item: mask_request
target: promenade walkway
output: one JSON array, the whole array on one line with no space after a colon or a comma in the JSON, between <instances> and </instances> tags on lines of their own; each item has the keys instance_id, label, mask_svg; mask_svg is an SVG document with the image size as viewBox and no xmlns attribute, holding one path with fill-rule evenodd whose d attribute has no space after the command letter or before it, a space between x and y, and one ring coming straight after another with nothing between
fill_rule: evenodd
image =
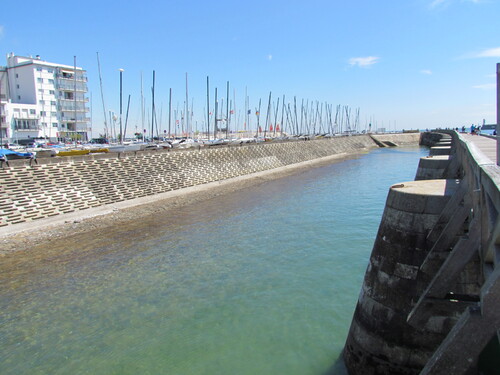
<instances>
[{"instance_id":1,"label":"promenade walkway","mask_svg":"<svg viewBox=\"0 0 500 375\"><path fill-rule=\"evenodd\" d=\"M463 133L459 135L469 143L472 143L476 148L480 150L485 157L489 159L493 163L497 164L497 150L496 152L497 143L496 139L491 138L483 136L464 134Z\"/></svg>"}]
</instances>

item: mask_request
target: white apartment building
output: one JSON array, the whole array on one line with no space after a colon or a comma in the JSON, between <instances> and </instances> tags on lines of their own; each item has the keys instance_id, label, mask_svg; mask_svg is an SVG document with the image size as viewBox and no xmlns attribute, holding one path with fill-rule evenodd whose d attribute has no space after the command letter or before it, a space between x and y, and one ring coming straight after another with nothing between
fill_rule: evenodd
<instances>
[{"instance_id":1,"label":"white apartment building","mask_svg":"<svg viewBox=\"0 0 500 375\"><path fill-rule=\"evenodd\" d=\"M23 57L9 53L7 57L7 66L0 68L0 135L5 143L6 138L9 142L24 141L36 138L44 138L51 141L62 140L87 140L90 123L88 106L86 71L79 67L57 64L41 60L39 56L33 57Z\"/></svg>"}]
</instances>

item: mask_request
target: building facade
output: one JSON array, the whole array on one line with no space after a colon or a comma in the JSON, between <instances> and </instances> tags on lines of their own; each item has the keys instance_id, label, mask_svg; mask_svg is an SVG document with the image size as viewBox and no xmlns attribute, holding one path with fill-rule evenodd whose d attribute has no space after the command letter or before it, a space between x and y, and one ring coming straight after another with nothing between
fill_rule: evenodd
<instances>
[{"instance_id":1,"label":"building facade","mask_svg":"<svg viewBox=\"0 0 500 375\"><path fill-rule=\"evenodd\" d=\"M86 71L79 67L57 64L41 60L39 56L33 57L23 57L9 53L7 57L7 65L0 68L0 135L4 141L18 142L40 138L52 141L63 140L87 140L90 129L90 123L87 93L87 82Z\"/></svg>"}]
</instances>

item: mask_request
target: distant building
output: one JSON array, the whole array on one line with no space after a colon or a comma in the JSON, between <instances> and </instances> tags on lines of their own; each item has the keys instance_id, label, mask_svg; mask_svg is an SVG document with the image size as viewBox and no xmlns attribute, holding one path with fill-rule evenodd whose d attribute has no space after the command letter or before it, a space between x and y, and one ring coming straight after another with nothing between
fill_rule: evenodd
<instances>
[{"instance_id":1,"label":"distant building","mask_svg":"<svg viewBox=\"0 0 500 375\"><path fill-rule=\"evenodd\" d=\"M0 134L3 140L8 139L10 142L36 138L45 138L53 141L69 139L76 140L87 140L90 123L88 116L87 80L86 71L79 67L56 64L41 60L39 56L34 57L23 57L9 53L7 57L7 66L0 68Z\"/></svg>"}]
</instances>

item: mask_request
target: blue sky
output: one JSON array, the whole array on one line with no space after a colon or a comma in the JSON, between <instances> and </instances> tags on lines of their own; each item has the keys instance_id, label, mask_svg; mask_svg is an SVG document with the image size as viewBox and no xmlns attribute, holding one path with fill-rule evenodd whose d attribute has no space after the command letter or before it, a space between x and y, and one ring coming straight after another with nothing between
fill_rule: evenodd
<instances>
[{"instance_id":1,"label":"blue sky","mask_svg":"<svg viewBox=\"0 0 500 375\"><path fill-rule=\"evenodd\" d=\"M285 96L288 103L295 95L299 104L302 99L360 108L361 129L371 119L375 126L390 129L406 129L459 126L496 121L496 63L500 61L500 0L354 0L348 1L324 0L186 1L160 1L144 0L132 3L111 1L59 2L26 0L21 5L11 1L3 3L0 21L0 52L21 55L40 55L43 60L71 65L76 55L78 65L87 70L92 101L93 135L101 131L103 115L96 52L100 57L106 111L119 112L119 68L123 69L123 88L124 114L128 95L131 95L129 129L142 128L140 110L142 72L146 112L150 114L152 73L156 71L155 98L157 114L165 125L168 111L169 88L173 88L173 109L184 107L186 72L189 80L189 102L193 103L194 121L200 129L206 116L206 77L210 76L210 94L212 103L216 86L220 97L226 97L226 81L230 82L231 101L236 97L236 114L242 123L246 88L253 111L261 98L264 113L270 90L274 98Z\"/></svg>"}]
</instances>

